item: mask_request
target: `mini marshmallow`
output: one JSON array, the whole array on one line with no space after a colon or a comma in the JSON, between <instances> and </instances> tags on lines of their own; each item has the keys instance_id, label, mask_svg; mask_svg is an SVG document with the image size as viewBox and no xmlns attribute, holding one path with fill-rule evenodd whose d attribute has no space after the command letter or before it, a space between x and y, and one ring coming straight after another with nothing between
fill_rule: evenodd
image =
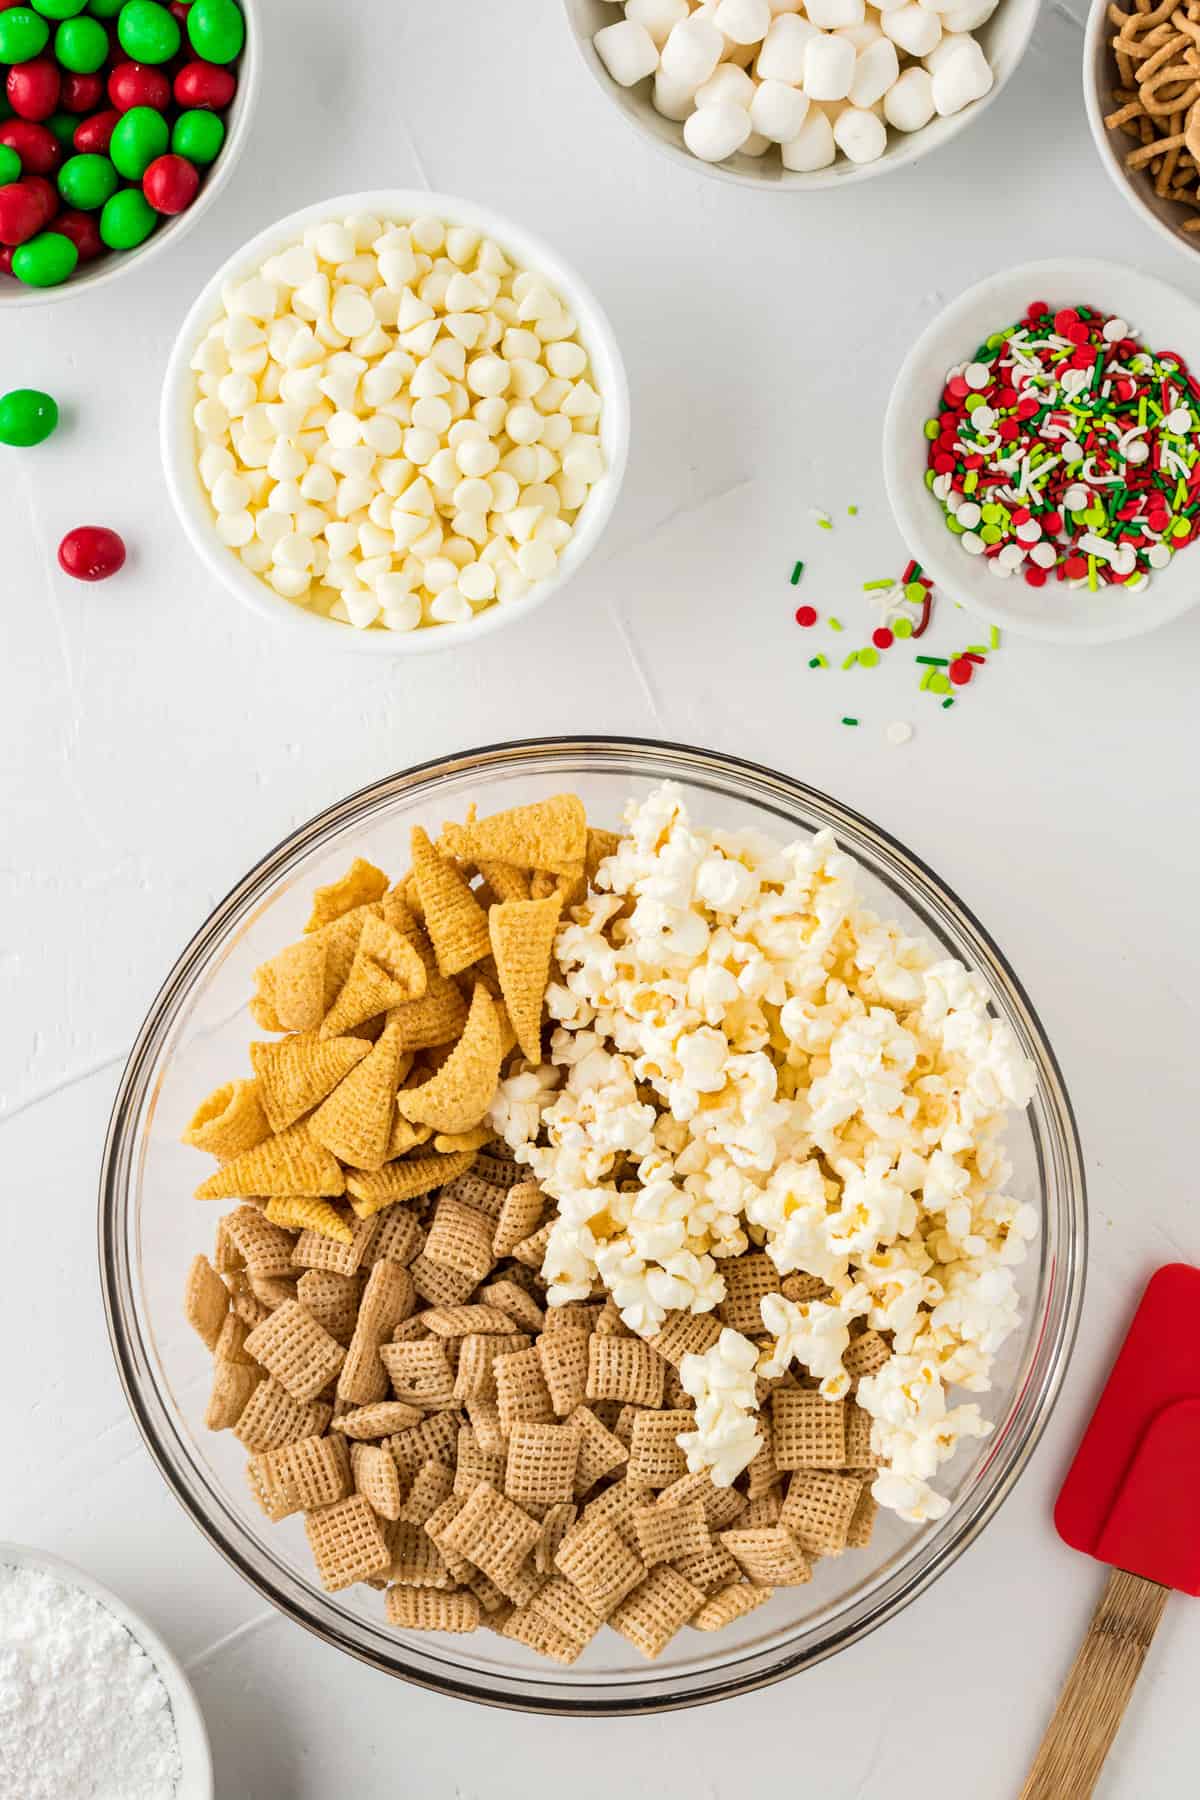
<instances>
[{"instance_id":1,"label":"mini marshmallow","mask_svg":"<svg viewBox=\"0 0 1200 1800\"><path fill-rule=\"evenodd\" d=\"M852 162L861 164L877 160L886 148L887 138L885 125L874 112L854 106L849 106L842 110L832 128L834 140Z\"/></svg>"},{"instance_id":2,"label":"mini marshmallow","mask_svg":"<svg viewBox=\"0 0 1200 1800\"><path fill-rule=\"evenodd\" d=\"M740 154L748 156L758 157L764 155L772 146L772 141L763 134L752 130L742 146Z\"/></svg>"},{"instance_id":3,"label":"mini marshmallow","mask_svg":"<svg viewBox=\"0 0 1200 1800\"><path fill-rule=\"evenodd\" d=\"M689 84L673 82L661 69L655 75L652 93L652 102L656 110L663 116L676 122L682 122L693 109L695 102L695 92Z\"/></svg>"},{"instance_id":4,"label":"mini marshmallow","mask_svg":"<svg viewBox=\"0 0 1200 1800\"><path fill-rule=\"evenodd\" d=\"M781 155L784 168L798 172L814 172L832 164L837 153L831 124L824 112L814 105L809 110L804 123L796 137L782 146Z\"/></svg>"},{"instance_id":5,"label":"mini marshmallow","mask_svg":"<svg viewBox=\"0 0 1200 1800\"><path fill-rule=\"evenodd\" d=\"M864 22L866 15L865 0L807 0L806 8L807 16L814 25L826 29L857 25Z\"/></svg>"},{"instance_id":6,"label":"mini marshmallow","mask_svg":"<svg viewBox=\"0 0 1200 1800\"><path fill-rule=\"evenodd\" d=\"M755 71L760 80L776 80L791 86L798 86L803 78L805 50L809 41L818 36L817 29L806 19L794 14L783 14L772 23L757 59Z\"/></svg>"},{"instance_id":7,"label":"mini marshmallow","mask_svg":"<svg viewBox=\"0 0 1200 1800\"><path fill-rule=\"evenodd\" d=\"M820 34L810 39L806 47L803 86L810 100L833 101L843 99L848 93L856 62L854 46L847 41L827 34Z\"/></svg>"},{"instance_id":8,"label":"mini marshmallow","mask_svg":"<svg viewBox=\"0 0 1200 1800\"><path fill-rule=\"evenodd\" d=\"M593 43L608 72L620 86L630 87L656 71L659 63L659 50L649 32L634 20L624 19L595 32Z\"/></svg>"},{"instance_id":9,"label":"mini marshmallow","mask_svg":"<svg viewBox=\"0 0 1200 1800\"><path fill-rule=\"evenodd\" d=\"M751 130L750 116L746 109L728 102L719 101L713 104L698 107L684 123L683 134L685 143L690 151L702 160L713 162L721 161L738 151L749 137Z\"/></svg>"},{"instance_id":10,"label":"mini marshmallow","mask_svg":"<svg viewBox=\"0 0 1200 1800\"><path fill-rule=\"evenodd\" d=\"M625 7L625 16L627 20L640 25L647 31L657 48L661 49L674 26L687 17L689 12L688 0L627 0Z\"/></svg>"},{"instance_id":11,"label":"mini marshmallow","mask_svg":"<svg viewBox=\"0 0 1200 1800\"><path fill-rule=\"evenodd\" d=\"M724 39L716 27L701 17L692 16L673 26L661 53L661 71L673 83L690 86L693 92L712 74L724 51Z\"/></svg>"},{"instance_id":12,"label":"mini marshmallow","mask_svg":"<svg viewBox=\"0 0 1200 1800\"><path fill-rule=\"evenodd\" d=\"M887 93L899 78L899 63L895 46L891 39L881 36L878 40L859 52L848 96L854 107L870 108Z\"/></svg>"},{"instance_id":13,"label":"mini marshmallow","mask_svg":"<svg viewBox=\"0 0 1200 1800\"><path fill-rule=\"evenodd\" d=\"M865 20L861 23L837 28L836 35L843 37L852 43L859 53L884 36L881 29L874 21Z\"/></svg>"},{"instance_id":14,"label":"mini marshmallow","mask_svg":"<svg viewBox=\"0 0 1200 1800\"><path fill-rule=\"evenodd\" d=\"M713 22L726 38L739 45L752 45L761 42L766 36L772 20L771 8L767 0L719 0L713 15Z\"/></svg>"},{"instance_id":15,"label":"mini marshmallow","mask_svg":"<svg viewBox=\"0 0 1200 1800\"><path fill-rule=\"evenodd\" d=\"M924 65L931 75L935 73L938 67L962 44L968 41L966 34L952 34L944 31L942 37L932 50L923 59Z\"/></svg>"},{"instance_id":16,"label":"mini marshmallow","mask_svg":"<svg viewBox=\"0 0 1200 1800\"><path fill-rule=\"evenodd\" d=\"M897 129L907 133L922 129L931 119L935 111L932 88L932 79L925 69L918 67L909 67L902 72L897 81L885 95L883 101L884 115L888 123Z\"/></svg>"},{"instance_id":17,"label":"mini marshmallow","mask_svg":"<svg viewBox=\"0 0 1200 1800\"><path fill-rule=\"evenodd\" d=\"M789 142L796 137L804 123L810 104L808 96L798 89L775 81L764 81L756 88L749 110L752 129L768 140L782 144Z\"/></svg>"},{"instance_id":18,"label":"mini marshmallow","mask_svg":"<svg viewBox=\"0 0 1200 1800\"><path fill-rule=\"evenodd\" d=\"M749 110L756 92L756 84L744 70L731 63L720 63L712 75L695 93L695 105L702 106L723 101Z\"/></svg>"},{"instance_id":19,"label":"mini marshmallow","mask_svg":"<svg viewBox=\"0 0 1200 1800\"><path fill-rule=\"evenodd\" d=\"M932 92L935 109L940 116L950 116L991 90L994 80L990 64L975 39L968 38L941 62L932 76Z\"/></svg>"},{"instance_id":20,"label":"mini marshmallow","mask_svg":"<svg viewBox=\"0 0 1200 1800\"><path fill-rule=\"evenodd\" d=\"M881 23L885 34L901 49L914 57L924 57L936 47L943 33L938 15L913 2L881 16Z\"/></svg>"},{"instance_id":21,"label":"mini marshmallow","mask_svg":"<svg viewBox=\"0 0 1200 1800\"><path fill-rule=\"evenodd\" d=\"M996 9L999 0L966 0L966 4L957 4L950 8L942 8L942 30L958 34L973 32L985 23Z\"/></svg>"}]
</instances>

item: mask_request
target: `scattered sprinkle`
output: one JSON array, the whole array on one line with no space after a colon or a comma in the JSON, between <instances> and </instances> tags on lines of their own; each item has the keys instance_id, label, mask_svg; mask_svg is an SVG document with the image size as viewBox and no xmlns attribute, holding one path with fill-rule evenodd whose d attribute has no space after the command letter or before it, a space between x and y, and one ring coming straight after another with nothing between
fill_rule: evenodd
<instances>
[{"instance_id":1,"label":"scattered sprinkle","mask_svg":"<svg viewBox=\"0 0 1200 1800\"><path fill-rule=\"evenodd\" d=\"M955 704L953 696L942 701L942 708L945 709L951 708Z\"/></svg>"},{"instance_id":2,"label":"scattered sprinkle","mask_svg":"<svg viewBox=\"0 0 1200 1800\"><path fill-rule=\"evenodd\" d=\"M1001 636L1000 629L992 625L990 635L990 648L994 650L999 648L1001 644Z\"/></svg>"},{"instance_id":3,"label":"scattered sprinkle","mask_svg":"<svg viewBox=\"0 0 1200 1800\"><path fill-rule=\"evenodd\" d=\"M860 651L852 651L846 656L841 665L842 670L846 670L852 667L859 661Z\"/></svg>"},{"instance_id":4,"label":"scattered sprinkle","mask_svg":"<svg viewBox=\"0 0 1200 1800\"><path fill-rule=\"evenodd\" d=\"M803 574L805 566L803 561L798 560L794 565L790 578L790 584L794 586L798 584Z\"/></svg>"},{"instance_id":5,"label":"scattered sprinkle","mask_svg":"<svg viewBox=\"0 0 1200 1800\"><path fill-rule=\"evenodd\" d=\"M856 717L844 716L841 721L844 726L855 727L859 726L859 719Z\"/></svg>"},{"instance_id":6,"label":"scattered sprinkle","mask_svg":"<svg viewBox=\"0 0 1200 1800\"><path fill-rule=\"evenodd\" d=\"M909 742L913 735L913 728L908 722L897 720L888 724L885 731L885 736L889 744L898 746Z\"/></svg>"},{"instance_id":7,"label":"scattered sprinkle","mask_svg":"<svg viewBox=\"0 0 1200 1800\"><path fill-rule=\"evenodd\" d=\"M838 632L842 631L844 627L841 621L835 617L831 616L828 622L831 629Z\"/></svg>"},{"instance_id":8,"label":"scattered sprinkle","mask_svg":"<svg viewBox=\"0 0 1200 1800\"><path fill-rule=\"evenodd\" d=\"M796 623L802 627L809 628L817 622L818 614L816 608L810 605L804 605L796 609L794 616Z\"/></svg>"},{"instance_id":9,"label":"scattered sprinkle","mask_svg":"<svg viewBox=\"0 0 1200 1800\"><path fill-rule=\"evenodd\" d=\"M915 656L915 662L920 665L925 665L936 668L944 667L948 666L949 658L921 655Z\"/></svg>"},{"instance_id":10,"label":"scattered sprinkle","mask_svg":"<svg viewBox=\"0 0 1200 1800\"><path fill-rule=\"evenodd\" d=\"M819 654L810 659L808 664L809 668L816 668L827 669L829 666L827 658L823 654Z\"/></svg>"},{"instance_id":11,"label":"scattered sprinkle","mask_svg":"<svg viewBox=\"0 0 1200 1800\"><path fill-rule=\"evenodd\" d=\"M859 509L856 504L850 504L847 509L849 516L853 517L857 516Z\"/></svg>"}]
</instances>

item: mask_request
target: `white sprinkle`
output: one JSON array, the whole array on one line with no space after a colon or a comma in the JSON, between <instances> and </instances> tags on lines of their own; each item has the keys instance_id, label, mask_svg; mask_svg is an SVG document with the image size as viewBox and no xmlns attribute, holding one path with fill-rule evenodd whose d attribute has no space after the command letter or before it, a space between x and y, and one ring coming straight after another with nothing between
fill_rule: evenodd
<instances>
[{"instance_id":1,"label":"white sprinkle","mask_svg":"<svg viewBox=\"0 0 1200 1800\"><path fill-rule=\"evenodd\" d=\"M1167 544L1160 542L1153 545L1148 553L1148 560L1152 568L1159 569L1166 567L1172 559L1173 552Z\"/></svg>"},{"instance_id":2,"label":"white sprinkle","mask_svg":"<svg viewBox=\"0 0 1200 1800\"><path fill-rule=\"evenodd\" d=\"M905 721L892 721L886 728L885 735L889 744L897 746L902 745L910 741L913 735L913 727Z\"/></svg>"},{"instance_id":3,"label":"white sprinkle","mask_svg":"<svg viewBox=\"0 0 1200 1800\"><path fill-rule=\"evenodd\" d=\"M1088 489L1080 484L1073 484L1067 488L1063 496L1063 502L1066 508L1071 511L1085 510L1089 505L1091 497Z\"/></svg>"},{"instance_id":4,"label":"white sprinkle","mask_svg":"<svg viewBox=\"0 0 1200 1800\"><path fill-rule=\"evenodd\" d=\"M972 556L982 555L985 547L981 538L973 532L967 531L960 537L960 542L964 550Z\"/></svg>"},{"instance_id":5,"label":"white sprinkle","mask_svg":"<svg viewBox=\"0 0 1200 1800\"><path fill-rule=\"evenodd\" d=\"M1129 328L1126 322L1117 316L1108 320L1103 327L1102 335L1106 341L1111 343L1116 342L1128 336Z\"/></svg>"},{"instance_id":6,"label":"white sprinkle","mask_svg":"<svg viewBox=\"0 0 1200 1800\"><path fill-rule=\"evenodd\" d=\"M1036 565L1047 570L1055 566L1056 559L1056 553L1052 545L1043 541L1035 544L1030 552L1030 560Z\"/></svg>"},{"instance_id":7,"label":"white sprinkle","mask_svg":"<svg viewBox=\"0 0 1200 1800\"><path fill-rule=\"evenodd\" d=\"M972 529L980 523L982 515L980 506L975 502L967 500L960 505L956 515L958 522L968 529Z\"/></svg>"},{"instance_id":8,"label":"white sprinkle","mask_svg":"<svg viewBox=\"0 0 1200 1800\"><path fill-rule=\"evenodd\" d=\"M969 388L979 390L987 386L990 379L990 371L987 365L977 362L971 362L964 371L963 378Z\"/></svg>"}]
</instances>

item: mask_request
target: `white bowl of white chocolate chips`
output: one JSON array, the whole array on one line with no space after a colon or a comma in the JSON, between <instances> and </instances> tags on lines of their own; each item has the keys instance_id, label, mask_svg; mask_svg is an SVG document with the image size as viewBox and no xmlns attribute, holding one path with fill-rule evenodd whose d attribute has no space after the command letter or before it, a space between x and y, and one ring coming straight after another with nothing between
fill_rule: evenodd
<instances>
[{"instance_id":1,"label":"white bowl of white chocolate chips","mask_svg":"<svg viewBox=\"0 0 1200 1800\"><path fill-rule=\"evenodd\" d=\"M565 585L599 540L621 486L629 440L628 392L620 354L607 318L579 278L550 247L484 208L445 195L390 190L342 196L291 214L245 245L216 273L192 306L173 351L164 383L161 430L164 467L175 508L195 549L221 583L253 610L315 643L390 656L450 648L522 618Z\"/></svg>"},{"instance_id":2,"label":"white bowl of white chocolate chips","mask_svg":"<svg viewBox=\"0 0 1200 1800\"><path fill-rule=\"evenodd\" d=\"M724 179L794 188L818 188L870 177L914 160L954 138L999 93L1025 54L1040 0L866 0L565 0L568 20L588 68L630 121L665 151Z\"/></svg>"}]
</instances>

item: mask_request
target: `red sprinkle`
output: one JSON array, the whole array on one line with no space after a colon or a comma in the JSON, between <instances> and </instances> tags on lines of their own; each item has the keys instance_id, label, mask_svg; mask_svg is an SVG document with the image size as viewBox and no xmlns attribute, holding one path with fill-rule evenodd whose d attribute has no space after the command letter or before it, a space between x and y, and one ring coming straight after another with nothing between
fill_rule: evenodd
<instances>
[{"instance_id":1,"label":"red sprinkle","mask_svg":"<svg viewBox=\"0 0 1200 1800\"><path fill-rule=\"evenodd\" d=\"M881 650L886 650L894 644L894 633L887 627L878 627L872 634L872 643Z\"/></svg>"},{"instance_id":2,"label":"red sprinkle","mask_svg":"<svg viewBox=\"0 0 1200 1800\"><path fill-rule=\"evenodd\" d=\"M964 656L952 660L948 669L948 675L950 680L954 685L963 686L971 681L973 673L973 668L971 660Z\"/></svg>"},{"instance_id":3,"label":"red sprinkle","mask_svg":"<svg viewBox=\"0 0 1200 1800\"><path fill-rule=\"evenodd\" d=\"M801 605L796 611L794 616L797 624L803 627L811 627L817 622L818 614L816 609L810 605Z\"/></svg>"}]
</instances>

